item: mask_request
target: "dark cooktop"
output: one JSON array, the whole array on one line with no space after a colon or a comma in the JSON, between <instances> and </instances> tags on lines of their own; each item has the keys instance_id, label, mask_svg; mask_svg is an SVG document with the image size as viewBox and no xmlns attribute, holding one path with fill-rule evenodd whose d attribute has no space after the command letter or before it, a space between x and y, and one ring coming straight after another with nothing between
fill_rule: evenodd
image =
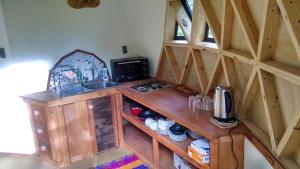
<instances>
[{"instance_id":1,"label":"dark cooktop","mask_svg":"<svg viewBox=\"0 0 300 169\"><path fill-rule=\"evenodd\" d=\"M172 86L171 85L164 82L163 82L156 80L152 80L154 81L149 81L141 83L131 87L131 89L132 89L139 92L144 93L145 93L158 90L165 88Z\"/></svg>"}]
</instances>

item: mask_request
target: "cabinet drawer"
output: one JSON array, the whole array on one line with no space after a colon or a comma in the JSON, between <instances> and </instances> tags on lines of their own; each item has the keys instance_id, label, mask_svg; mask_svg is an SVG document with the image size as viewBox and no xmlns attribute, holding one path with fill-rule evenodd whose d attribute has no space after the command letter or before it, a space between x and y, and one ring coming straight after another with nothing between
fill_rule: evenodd
<instances>
[{"instance_id":1,"label":"cabinet drawer","mask_svg":"<svg viewBox=\"0 0 300 169\"><path fill-rule=\"evenodd\" d=\"M47 142L40 141L38 145L39 145L39 150L38 150L40 154L40 156L45 157L43 158L51 159L51 151L50 144L46 141Z\"/></svg>"},{"instance_id":2,"label":"cabinet drawer","mask_svg":"<svg viewBox=\"0 0 300 169\"><path fill-rule=\"evenodd\" d=\"M38 140L38 141L45 142L49 142L47 127L47 124L43 124L36 122L34 122L34 128L35 134Z\"/></svg>"},{"instance_id":3,"label":"cabinet drawer","mask_svg":"<svg viewBox=\"0 0 300 169\"><path fill-rule=\"evenodd\" d=\"M46 112L44 107L37 105L30 105L31 107L31 111L33 120L37 122L44 123L46 123Z\"/></svg>"}]
</instances>

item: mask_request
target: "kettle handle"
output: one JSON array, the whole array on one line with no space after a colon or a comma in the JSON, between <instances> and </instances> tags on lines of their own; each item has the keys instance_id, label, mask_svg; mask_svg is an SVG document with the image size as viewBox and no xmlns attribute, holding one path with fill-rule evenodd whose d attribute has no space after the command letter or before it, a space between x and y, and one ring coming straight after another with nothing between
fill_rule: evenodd
<instances>
[{"instance_id":1,"label":"kettle handle","mask_svg":"<svg viewBox=\"0 0 300 169\"><path fill-rule=\"evenodd\" d=\"M224 92L225 100L226 112L227 118L232 109L232 98L230 92L226 91Z\"/></svg>"}]
</instances>

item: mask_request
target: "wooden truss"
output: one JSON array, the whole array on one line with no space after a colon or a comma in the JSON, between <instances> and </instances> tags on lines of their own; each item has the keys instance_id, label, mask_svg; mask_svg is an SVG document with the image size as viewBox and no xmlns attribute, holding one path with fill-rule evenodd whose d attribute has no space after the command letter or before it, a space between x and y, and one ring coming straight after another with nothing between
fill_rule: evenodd
<instances>
[{"instance_id":1,"label":"wooden truss","mask_svg":"<svg viewBox=\"0 0 300 169\"><path fill-rule=\"evenodd\" d=\"M223 3L221 12L221 22L216 13L211 0L195 0L193 16L193 23L188 23L187 27L180 23L183 18L188 19L182 8L179 0L168 0L167 5L164 44L160 61L157 72L157 78L163 78L162 74L164 62L170 63L170 70L177 84L184 84L190 80L185 80L191 71L189 70L192 66L196 75L196 79L189 79L194 83L199 85L199 92L207 95L216 85L221 84L229 85L234 89L236 101L239 103L236 109L239 117L252 131L256 135L290 168L297 166L295 161L290 158L300 147L300 105L290 123L284 125L280 104L276 87L275 78L280 78L300 87L300 67L294 66L276 61L272 59L273 52L276 48L275 43L277 36L277 28L281 19L286 26L296 52L297 56L300 62L300 0L267 0L263 3L258 5L263 5L263 15L261 16L260 27L256 23L246 0L230 0L218 1ZM261 96L265 122L267 127L267 131L263 131L255 122L247 119L254 101L258 98L258 93ZM249 49L249 52L233 48L231 44L233 33L233 25L237 20ZM243 89L237 76L236 64L245 64L252 68ZM187 41L173 41L174 27L176 20L183 28ZM203 42L204 32L206 22L208 24L215 37L216 44ZM204 52L210 53L216 57L209 74L204 61L203 51ZM175 55L174 48L185 50L186 54L179 59Z\"/></svg>"}]
</instances>

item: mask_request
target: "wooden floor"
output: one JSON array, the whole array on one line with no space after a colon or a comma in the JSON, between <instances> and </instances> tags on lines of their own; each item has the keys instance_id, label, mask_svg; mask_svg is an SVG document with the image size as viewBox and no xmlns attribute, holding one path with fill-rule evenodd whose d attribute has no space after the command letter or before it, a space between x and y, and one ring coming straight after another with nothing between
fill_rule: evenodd
<instances>
[{"instance_id":1,"label":"wooden floor","mask_svg":"<svg viewBox=\"0 0 300 169\"><path fill-rule=\"evenodd\" d=\"M55 169L56 167L41 159L37 157L24 157L10 156L0 155L0 168L3 169ZM88 169L91 167L95 167L96 165L105 163L109 162L113 160L116 160L126 155L131 154L131 152L125 148L118 148L120 149L115 149L98 155L91 159L83 160L75 163L67 167L63 168L64 169Z\"/></svg>"}]
</instances>

